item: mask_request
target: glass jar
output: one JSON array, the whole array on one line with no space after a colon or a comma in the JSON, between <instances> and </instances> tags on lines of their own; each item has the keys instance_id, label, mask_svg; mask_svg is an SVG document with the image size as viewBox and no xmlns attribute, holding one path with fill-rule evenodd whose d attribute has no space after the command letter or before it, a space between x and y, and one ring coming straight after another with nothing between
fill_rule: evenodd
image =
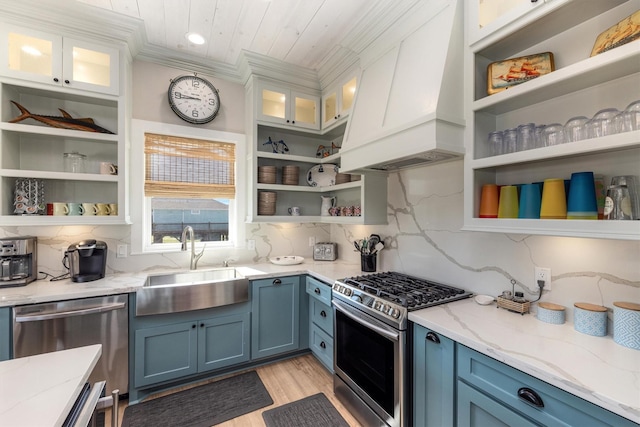
<instances>
[{"instance_id":1,"label":"glass jar","mask_svg":"<svg viewBox=\"0 0 640 427\"><path fill-rule=\"evenodd\" d=\"M85 162L86 156L77 152L73 152L69 153L64 153L64 171L72 173L85 173Z\"/></svg>"}]
</instances>

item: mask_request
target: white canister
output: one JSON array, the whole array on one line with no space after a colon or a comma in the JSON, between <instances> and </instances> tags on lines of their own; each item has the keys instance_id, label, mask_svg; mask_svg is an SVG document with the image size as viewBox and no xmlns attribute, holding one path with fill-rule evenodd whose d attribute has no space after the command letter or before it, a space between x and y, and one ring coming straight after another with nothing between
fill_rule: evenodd
<instances>
[{"instance_id":1,"label":"white canister","mask_svg":"<svg viewBox=\"0 0 640 427\"><path fill-rule=\"evenodd\" d=\"M552 324L565 324L565 308L564 306L548 302L539 302L538 305L536 318L541 321Z\"/></svg>"},{"instance_id":2,"label":"white canister","mask_svg":"<svg viewBox=\"0 0 640 427\"><path fill-rule=\"evenodd\" d=\"M607 336L607 308L603 306L587 303L574 303L574 327L576 331L593 336Z\"/></svg>"},{"instance_id":3,"label":"white canister","mask_svg":"<svg viewBox=\"0 0 640 427\"><path fill-rule=\"evenodd\" d=\"M613 336L615 342L623 346L638 350L640 350L640 304L628 302L614 302Z\"/></svg>"}]
</instances>

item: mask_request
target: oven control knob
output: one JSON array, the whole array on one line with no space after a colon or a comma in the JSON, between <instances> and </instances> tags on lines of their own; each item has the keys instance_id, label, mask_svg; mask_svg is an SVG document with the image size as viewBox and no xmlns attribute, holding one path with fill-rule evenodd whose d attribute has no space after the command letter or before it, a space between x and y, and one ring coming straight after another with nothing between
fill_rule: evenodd
<instances>
[{"instance_id":1,"label":"oven control knob","mask_svg":"<svg viewBox=\"0 0 640 427\"><path fill-rule=\"evenodd\" d=\"M381 304L380 308L379 309L381 312L386 313L388 311L389 307L387 304Z\"/></svg>"},{"instance_id":2,"label":"oven control knob","mask_svg":"<svg viewBox=\"0 0 640 427\"><path fill-rule=\"evenodd\" d=\"M400 312L398 309L394 308L389 308L388 312L387 312L390 316L394 318L398 318L400 314Z\"/></svg>"},{"instance_id":3,"label":"oven control knob","mask_svg":"<svg viewBox=\"0 0 640 427\"><path fill-rule=\"evenodd\" d=\"M354 292L350 289L345 287L343 289L343 293L348 296L351 296L353 293Z\"/></svg>"},{"instance_id":4,"label":"oven control knob","mask_svg":"<svg viewBox=\"0 0 640 427\"><path fill-rule=\"evenodd\" d=\"M375 301L373 307L376 310L382 310L382 303L379 301Z\"/></svg>"}]
</instances>

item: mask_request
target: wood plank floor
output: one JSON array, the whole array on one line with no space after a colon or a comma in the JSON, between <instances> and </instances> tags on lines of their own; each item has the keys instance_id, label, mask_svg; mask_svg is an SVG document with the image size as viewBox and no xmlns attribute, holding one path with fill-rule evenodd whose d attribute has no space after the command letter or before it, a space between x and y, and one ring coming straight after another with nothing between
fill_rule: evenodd
<instances>
[{"instance_id":1,"label":"wood plank floor","mask_svg":"<svg viewBox=\"0 0 640 427\"><path fill-rule=\"evenodd\" d=\"M262 416L262 412L321 392L325 394L349 425L353 427L363 427L360 423L349 413L335 397L333 393L333 381L331 373L310 354L250 369L256 370L273 400L274 404L217 425L223 427L258 427L265 426ZM209 382L217 381L226 377L219 377L214 379L171 390L174 392L182 390ZM122 401L120 407L120 423L126 406L126 401ZM110 413L106 412L105 426L110 426ZM162 393L149 398L156 398L170 393ZM238 375L237 372L228 376Z\"/></svg>"}]
</instances>

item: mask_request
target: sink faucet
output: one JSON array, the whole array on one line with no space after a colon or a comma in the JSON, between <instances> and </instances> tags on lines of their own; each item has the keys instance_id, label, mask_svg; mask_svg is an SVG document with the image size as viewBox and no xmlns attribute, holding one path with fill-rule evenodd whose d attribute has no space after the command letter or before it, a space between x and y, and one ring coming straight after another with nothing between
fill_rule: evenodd
<instances>
[{"instance_id":1,"label":"sink faucet","mask_svg":"<svg viewBox=\"0 0 640 427\"><path fill-rule=\"evenodd\" d=\"M190 270L196 270L198 261L202 256L204 252L204 246L202 250L199 254L195 254L195 245L194 232L192 226L187 226L182 230L181 243L181 250L186 252L187 248L187 234L188 238L191 242Z\"/></svg>"},{"instance_id":2,"label":"sink faucet","mask_svg":"<svg viewBox=\"0 0 640 427\"><path fill-rule=\"evenodd\" d=\"M229 266L231 262L235 262L237 260L230 258L229 259L225 259L223 262L223 267L229 267Z\"/></svg>"}]
</instances>

